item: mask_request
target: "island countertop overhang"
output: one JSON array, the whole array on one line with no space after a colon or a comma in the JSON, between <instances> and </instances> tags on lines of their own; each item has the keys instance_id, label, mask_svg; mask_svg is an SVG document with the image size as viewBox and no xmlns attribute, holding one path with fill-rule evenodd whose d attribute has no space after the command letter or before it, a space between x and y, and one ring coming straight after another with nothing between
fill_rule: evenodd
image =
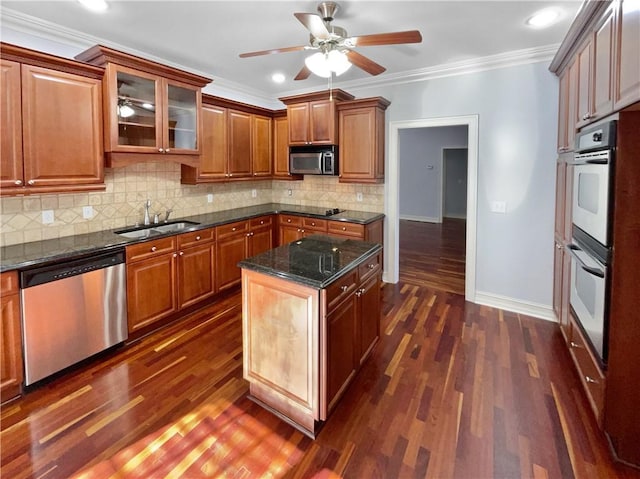
<instances>
[{"instance_id":1,"label":"island countertop overhang","mask_svg":"<svg viewBox=\"0 0 640 479\"><path fill-rule=\"evenodd\" d=\"M292 281L304 285L319 289L323 289L357 266L382 250L382 245L374 243L357 240L337 238L323 235L312 235L246 259L238 263L239 267Z\"/></svg>"}]
</instances>

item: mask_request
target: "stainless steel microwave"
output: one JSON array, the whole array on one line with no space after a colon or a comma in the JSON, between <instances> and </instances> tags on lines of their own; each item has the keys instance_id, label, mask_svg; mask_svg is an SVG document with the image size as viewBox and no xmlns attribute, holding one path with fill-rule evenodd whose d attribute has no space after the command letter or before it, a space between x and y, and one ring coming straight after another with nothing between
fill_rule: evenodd
<instances>
[{"instance_id":1,"label":"stainless steel microwave","mask_svg":"<svg viewBox=\"0 0 640 479\"><path fill-rule=\"evenodd\" d=\"M339 175L338 162L338 147L334 145L323 145L321 146L310 146L290 147L289 158L289 166L291 174L295 174L332 175Z\"/></svg>"}]
</instances>

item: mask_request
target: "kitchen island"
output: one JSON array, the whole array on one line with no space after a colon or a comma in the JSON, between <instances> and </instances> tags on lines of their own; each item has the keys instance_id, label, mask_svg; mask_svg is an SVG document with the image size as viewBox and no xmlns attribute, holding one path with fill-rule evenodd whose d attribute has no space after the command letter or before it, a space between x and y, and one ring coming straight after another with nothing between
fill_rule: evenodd
<instances>
[{"instance_id":1,"label":"kitchen island","mask_svg":"<svg viewBox=\"0 0 640 479\"><path fill-rule=\"evenodd\" d=\"M239 262L242 272L243 322L243 374L250 384L250 398L313 438L318 432L379 339L381 262L382 248L381 244L313 235Z\"/></svg>"}]
</instances>

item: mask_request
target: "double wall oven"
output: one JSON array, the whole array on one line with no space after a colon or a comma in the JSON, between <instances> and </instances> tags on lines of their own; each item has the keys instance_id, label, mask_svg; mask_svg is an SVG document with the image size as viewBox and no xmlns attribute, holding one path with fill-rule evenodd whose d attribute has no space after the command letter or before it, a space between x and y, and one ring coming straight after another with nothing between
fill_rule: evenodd
<instances>
[{"instance_id":1,"label":"double wall oven","mask_svg":"<svg viewBox=\"0 0 640 479\"><path fill-rule=\"evenodd\" d=\"M616 136L616 120L582 130L577 137L574 160L573 194L572 211L573 218L572 241L567 247L571 257L571 277L570 300L571 309L578 324L588 341L593 353L604 367L607 361L609 288L608 266L611 258L611 222L613 205L612 190L614 167Z\"/></svg>"}]
</instances>

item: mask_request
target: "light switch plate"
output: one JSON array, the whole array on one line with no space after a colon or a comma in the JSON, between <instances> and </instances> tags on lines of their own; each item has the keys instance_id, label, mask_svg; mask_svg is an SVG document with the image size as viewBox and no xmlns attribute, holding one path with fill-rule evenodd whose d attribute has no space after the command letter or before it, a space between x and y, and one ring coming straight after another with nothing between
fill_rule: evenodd
<instances>
[{"instance_id":1,"label":"light switch plate","mask_svg":"<svg viewBox=\"0 0 640 479\"><path fill-rule=\"evenodd\" d=\"M252 198L256 198L257 196L257 191L256 189L252 189L251 194Z\"/></svg>"},{"instance_id":2,"label":"light switch plate","mask_svg":"<svg viewBox=\"0 0 640 479\"><path fill-rule=\"evenodd\" d=\"M491 206L491 211L497 213L505 214L506 212L506 202L502 201L492 201Z\"/></svg>"},{"instance_id":3,"label":"light switch plate","mask_svg":"<svg viewBox=\"0 0 640 479\"><path fill-rule=\"evenodd\" d=\"M94 214L93 207L91 206L84 206L83 209L83 218L86 219L90 219L92 218Z\"/></svg>"},{"instance_id":4,"label":"light switch plate","mask_svg":"<svg viewBox=\"0 0 640 479\"><path fill-rule=\"evenodd\" d=\"M213 203L213 194L207 194L207 203Z\"/></svg>"},{"instance_id":5,"label":"light switch plate","mask_svg":"<svg viewBox=\"0 0 640 479\"><path fill-rule=\"evenodd\" d=\"M356 195L356 199L358 202L362 202L363 200L363 193L361 192L357 192Z\"/></svg>"},{"instance_id":6,"label":"light switch plate","mask_svg":"<svg viewBox=\"0 0 640 479\"><path fill-rule=\"evenodd\" d=\"M287 195L290 196L292 196L292 189L288 189L287 191Z\"/></svg>"},{"instance_id":7,"label":"light switch plate","mask_svg":"<svg viewBox=\"0 0 640 479\"><path fill-rule=\"evenodd\" d=\"M42 211L42 223L45 224L50 224L54 223L54 211L52 210L46 210Z\"/></svg>"}]
</instances>

